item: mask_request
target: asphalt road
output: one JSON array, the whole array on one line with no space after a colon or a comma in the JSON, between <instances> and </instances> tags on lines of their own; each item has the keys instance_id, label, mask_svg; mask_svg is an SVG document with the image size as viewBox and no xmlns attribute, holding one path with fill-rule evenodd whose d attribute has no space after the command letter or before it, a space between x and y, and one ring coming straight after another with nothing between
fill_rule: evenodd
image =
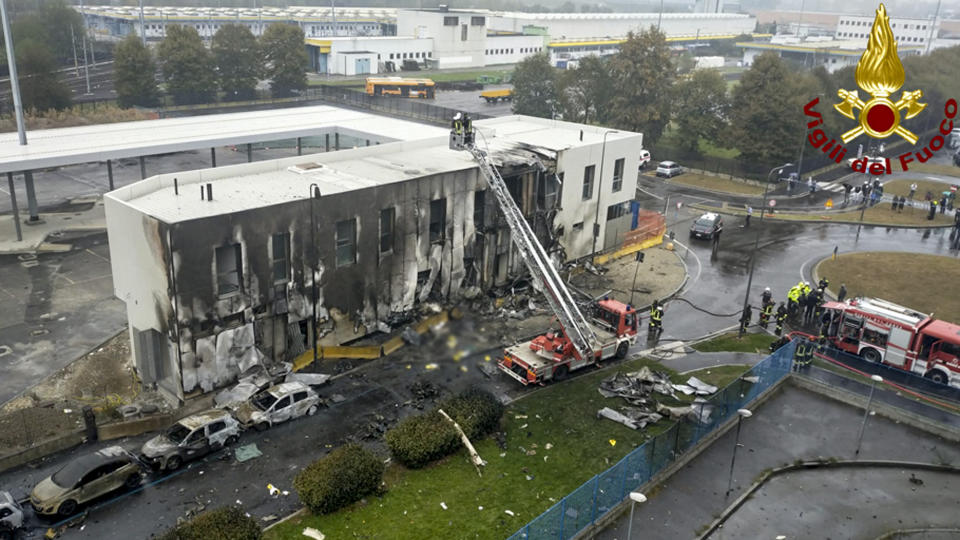
<instances>
[{"instance_id":1,"label":"asphalt road","mask_svg":"<svg viewBox=\"0 0 960 540\"><path fill-rule=\"evenodd\" d=\"M481 90L475 91L438 91L434 100L435 105L452 108L472 113L480 113L492 116L500 116L512 114L512 102L502 102L491 104L480 97ZM486 85L483 91L512 88L512 85Z\"/></svg>"}]
</instances>

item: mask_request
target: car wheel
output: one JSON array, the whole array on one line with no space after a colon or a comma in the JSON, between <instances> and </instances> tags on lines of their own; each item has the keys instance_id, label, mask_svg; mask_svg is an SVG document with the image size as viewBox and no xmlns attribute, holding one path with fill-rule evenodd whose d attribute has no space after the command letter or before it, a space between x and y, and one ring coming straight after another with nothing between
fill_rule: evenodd
<instances>
[{"instance_id":1,"label":"car wheel","mask_svg":"<svg viewBox=\"0 0 960 540\"><path fill-rule=\"evenodd\" d=\"M880 353L876 349L870 348L865 348L861 353L862 357L867 361L876 363L880 361L881 359Z\"/></svg>"},{"instance_id":2,"label":"car wheel","mask_svg":"<svg viewBox=\"0 0 960 540\"><path fill-rule=\"evenodd\" d=\"M255 428L256 430L262 432L268 429L270 425L266 422L261 422L257 424L256 423Z\"/></svg>"},{"instance_id":3,"label":"car wheel","mask_svg":"<svg viewBox=\"0 0 960 540\"><path fill-rule=\"evenodd\" d=\"M629 343L626 341L622 341L618 346L616 353L616 358L621 359L625 358L628 352L629 348Z\"/></svg>"},{"instance_id":4,"label":"car wheel","mask_svg":"<svg viewBox=\"0 0 960 540\"><path fill-rule=\"evenodd\" d=\"M566 379L569 373L569 369L568 365L564 364L557 367L554 371L553 375L553 379L559 381Z\"/></svg>"},{"instance_id":5,"label":"car wheel","mask_svg":"<svg viewBox=\"0 0 960 540\"><path fill-rule=\"evenodd\" d=\"M57 514L62 517L67 517L71 516L76 513L77 507L77 501L69 499L62 502L58 507Z\"/></svg>"},{"instance_id":6,"label":"car wheel","mask_svg":"<svg viewBox=\"0 0 960 540\"><path fill-rule=\"evenodd\" d=\"M313 405L308 409L307 414L308 416L312 416L316 413L318 409L318 405Z\"/></svg>"},{"instance_id":7,"label":"car wheel","mask_svg":"<svg viewBox=\"0 0 960 540\"><path fill-rule=\"evenodd\" d=\"M939 384L947 384L947 376L938 370L931 370L926 376L932 381Z\"/></svg>"},{"instance_id":8,"label":"car wheel","mask_svg":"<svg viewBox=\"0 0 960 540\"><path fill-rule=\"evenodd\" d=\"M227 438L224 443L224 446L231 446L237 443L239 439L240 438L236 435L232 435L228 437Z\"/></svg>"},{"instance_id":9,"label":"car wheel","mask_svg":"<svg viewBox=\"0 0 960 540\"><path fill-rule=\"evenodd\" d=\"M140 474L132 474L127 477L124 483L125 487L129 489L133 489L139 486L142 482L142 478Z\"/></svg>"},{"instance_id":10,"label":"car wheel","mask_svg":"<svg viewBox=\"0 0 960 540\"><path fill-rule=\"evenodd\" d=\"M173 456L168 458L165 465L165 469L169 471L174 471L180 468L182 464L182 459L178 456Z\"/></svg>"}]
</instances>

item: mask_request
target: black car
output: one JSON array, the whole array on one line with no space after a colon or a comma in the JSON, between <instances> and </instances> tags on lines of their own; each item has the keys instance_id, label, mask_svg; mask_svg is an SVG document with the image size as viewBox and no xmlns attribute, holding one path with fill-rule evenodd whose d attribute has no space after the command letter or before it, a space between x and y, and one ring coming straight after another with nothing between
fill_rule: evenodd
<instances>
[{"instance_id":1,"label":"black car","mask_svg":"<svg viewBox=\"0 0 960 540\"><path fill-rule=\"evenodd\" d=\"M723 228L723 222L721 216L715 213L705 213L694 222L690 229L690 238L702 238L711 239L716 235L720 234Z\"/></svg>"}]
</instances>

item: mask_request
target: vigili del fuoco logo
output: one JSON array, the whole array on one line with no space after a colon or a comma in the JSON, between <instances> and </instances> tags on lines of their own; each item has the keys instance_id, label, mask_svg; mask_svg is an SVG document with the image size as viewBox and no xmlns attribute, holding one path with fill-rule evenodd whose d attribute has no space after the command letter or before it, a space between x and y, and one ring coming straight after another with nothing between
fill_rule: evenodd
<instances>
[{"instance_id":1,"label":"vigili del fuoco logo","mask_svg":"<svg viewBox=\"0 0 960 540\"><path fill-rule=\"evenodd\" d=\"M870 33L866 50L858 62L855 75L856 84L872 97L864 102L855 90L838 89L838 97L844 101L834 105L834 109L847 118L858 121L858 125L842 134L840 138L844 144L864 134L876 139L885 139L895 134L914 146L919 137L901 124L902 120L914 118L926 108L927 104L919 102L923 96L923 90L904 90L896 102L890 98L905 84L905 73L897 51L897 46L884 5L880 4ZM915 161L926 162L945 145L945 136L951 133L958 108L957 100L951 98L944 105L944 118L939 127L939 132L919 152L908 151L896 157L903 171L909 170L908 163ZM808 122L808 141L838 163L843 162L847 149L819 128L823 124L822 115L813 109L819 102L818 96L804 106L804 113L813 119ZM889 174L891 170L890 158L885 158L883 163L867 163L868 159L865 157L851 161L853 171L875 175Z\"/></svg>"}]
</instances>

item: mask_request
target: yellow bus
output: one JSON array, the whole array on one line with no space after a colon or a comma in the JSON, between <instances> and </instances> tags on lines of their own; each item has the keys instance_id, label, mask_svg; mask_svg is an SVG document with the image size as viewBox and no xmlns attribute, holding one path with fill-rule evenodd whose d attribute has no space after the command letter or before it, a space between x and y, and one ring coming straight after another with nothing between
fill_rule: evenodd
<instances>
[{"instance_id":1,"label":"yellow bus","mask_svg":"<svg viewBox=\"0 0 960 540\"><path fill-rule=\"evenodd\" d=\"M366 94L376 96L395 96L426 99L433 99L435 96L435 82L429 79L407 79L399 77L383 77L381 78L371 77L366 79Z\"/></svg>"}]
</instances>

